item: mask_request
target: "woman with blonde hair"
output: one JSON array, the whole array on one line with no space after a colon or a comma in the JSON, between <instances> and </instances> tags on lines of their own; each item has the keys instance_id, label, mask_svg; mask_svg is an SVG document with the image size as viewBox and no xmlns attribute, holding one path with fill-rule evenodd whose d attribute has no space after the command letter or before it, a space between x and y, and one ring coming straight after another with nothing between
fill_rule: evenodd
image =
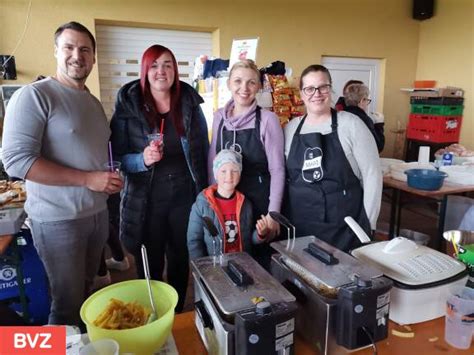
<instances>
[{"instance_id":1,"label":"woman with blonde hair","mask_svg":"<svg viewBox=\"0 0 474 355\"><path fill-rule=\"evenodd\" d=\"M273 113L258 106L256 100L256 95L261 86L260 73L253 60L244 60L236 63L231 68L227 84L232 96L225 106L217 111L214 116L212 131L212 137L208 161L208 174L212 181L212 163L217 153L223 149L233 149L242 154L243 158L243 167L241 180L237 188L252 202L254 223L263 216L266 220L270 230L268 241L279 233L279 224L268 215L270 211L280 212L285 182L284 147L283 133L277 116ZM269 267L270 257L270 249L268 245L255 249L255 257L264 267Z\"/></svg>"}]
</instances>

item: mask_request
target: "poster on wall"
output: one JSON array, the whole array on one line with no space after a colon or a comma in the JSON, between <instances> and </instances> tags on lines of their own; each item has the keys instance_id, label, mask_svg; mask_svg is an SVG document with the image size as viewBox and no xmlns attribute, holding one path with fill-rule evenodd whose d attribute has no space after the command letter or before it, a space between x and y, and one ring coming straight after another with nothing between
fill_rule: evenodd
<instances>
[{"instance_id":1,"label":"poster on wall","mask_svg":"<svg viewBox=\"0 0 474 355\"><path fill-rule=\"evenodd\" d=\"M247 59L251 59L256 61L256 57L259 38L241 39L234 39L232 43L230 58L229 69L231 68L234 63L240 60Z\"/></svg>"}]
</instances>

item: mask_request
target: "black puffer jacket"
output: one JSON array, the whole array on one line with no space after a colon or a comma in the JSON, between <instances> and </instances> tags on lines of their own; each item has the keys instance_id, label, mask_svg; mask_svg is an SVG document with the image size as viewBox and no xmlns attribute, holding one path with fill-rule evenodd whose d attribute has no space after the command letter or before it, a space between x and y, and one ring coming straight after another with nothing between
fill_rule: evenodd
<instances>
[{"instance_id":1,"label":"black puffer jacket","mask_svg":"<svg viewBox=\"0 0 474 355\"><path fill-rule=\"evenodd\" d=\"M114 158L122 162L122 169L125 176L125 185L121 195L122 199L121 204L120 238L129 252L136 254L142 242L143 229L145 222L152 170L145 167L143 160L143 151L147 145L147 134L152 133L149 125L141 109L143 102L139 80L135 80L123 86L118 93L115 111L111 123L112 134L111 139ZM205 118L199 105L204 101L192 87L181 81L181 104L185 135L181 140L186 160L195 185L196 194L207 186L207 156L209 147L208 134Z\"/></svg>"}]
</instances>

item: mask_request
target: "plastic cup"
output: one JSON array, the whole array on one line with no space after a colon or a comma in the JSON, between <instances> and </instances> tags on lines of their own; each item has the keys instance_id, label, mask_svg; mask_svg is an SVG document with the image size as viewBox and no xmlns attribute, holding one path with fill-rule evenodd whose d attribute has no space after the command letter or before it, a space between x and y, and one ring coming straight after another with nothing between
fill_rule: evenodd
<instances>
[{"instance_id":1,"label":"plastic cup","mask_svg":"<svg viewBox=\"0 0 474 355\"><path fill-rule=\"evenodd\" d=\"M160 133L153 133L147 135L148 144L155 143L153 142L158 142L159 144L163 144L164 134Z\"/></svg>"},{"instance_id":2,"label":"plastic cup","mask_svg":"<svg viewBox=\"0 0 474 355\"><path fill-rule=\"evenodd\" d=\"M119 344L115 340L111 339L99 339L101 340L94 341L81 348L78 355L119 355Z\"/></svg>"},{"instance_id":3,"label":"plastic cup","mask_svg":"<svg viewBox=\"0 0 474 355\"><path fill-rule=\"evenodd\" d=\"M104 169L105 171L121 173L121 162L117 161L108 161L108 162L103 164Z\"/></svg>"},{"instance_id":4,"label":"plastic cup","mask_svg":"<svg viewBox=\"0 0 474 355\"><path fill-rule=\"evenodd\" d=\"M456 348L461 349L470 349L472 338L474 331L474 289L466 287L451 289L447 302L445 325L445 339L447 343Z\"/></svg>"}]
</instances>

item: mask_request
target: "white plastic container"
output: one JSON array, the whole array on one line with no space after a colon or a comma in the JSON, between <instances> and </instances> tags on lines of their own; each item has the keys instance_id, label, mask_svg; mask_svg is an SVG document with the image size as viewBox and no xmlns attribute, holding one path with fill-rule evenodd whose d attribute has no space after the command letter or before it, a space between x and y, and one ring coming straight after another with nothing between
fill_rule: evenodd
<instances>
[{"instance_id":1,"label":"white plastic container","mask_svg":"<svg viewBox=\"0 0 474 355\"><path fill-rule=\"evenodd\" d=\"M389 319L399 324L413 324L427 321L441 317L445 315L446 302L449 296L449 289L452 287L461 287L465 285L467 281L468 275L465 275L465 277L453 282L433 287L418 289L404 289L395 284L392 288L390 294L390 304Z\"/></svg>"},{"instance_id":2,"label":"white plastic container","mask_svg":"<svg viewBox=\"0 0 474 355\"><path fill-rule=\"evenodd\" d=\"M101 340L94 341L88 344L80 349L79 355L119 355L119 344L115 340L111 339L99 339Z\"/></svg>"},{"instance_id":3,"label":"white plastic container","mask_svg":"<svg viewBox=\"0 0 474 355\"><path fill-rule=\"evenodd\" d=\"M352 250L353 256L371 266L378 268L386 276L395 281L390 293L390 306L389 317L392 321L402 324L410 324L422 322L441 317L445 314L446 301L449 295L449 290L453 287L465 286L468 278L466 266L459 261L445 254L425 246L419 245L412 241L402 237L398 237L388 241L373 243Z\"/></svg>"},{"instance_id":4,"label":"white plastic container","mask_svg":"<svg viewBox=\"0 0 474 355\"><path fill-rule=\"evenodd\" d=\"M474 289L466 287L451 289L448 298L446 308L445 331L445 339L447 343L458 349L469 349L471 345L472 339L474 332L474 324L472 324L472 316L474 313Z\"/></svg>"}]
</instances>

